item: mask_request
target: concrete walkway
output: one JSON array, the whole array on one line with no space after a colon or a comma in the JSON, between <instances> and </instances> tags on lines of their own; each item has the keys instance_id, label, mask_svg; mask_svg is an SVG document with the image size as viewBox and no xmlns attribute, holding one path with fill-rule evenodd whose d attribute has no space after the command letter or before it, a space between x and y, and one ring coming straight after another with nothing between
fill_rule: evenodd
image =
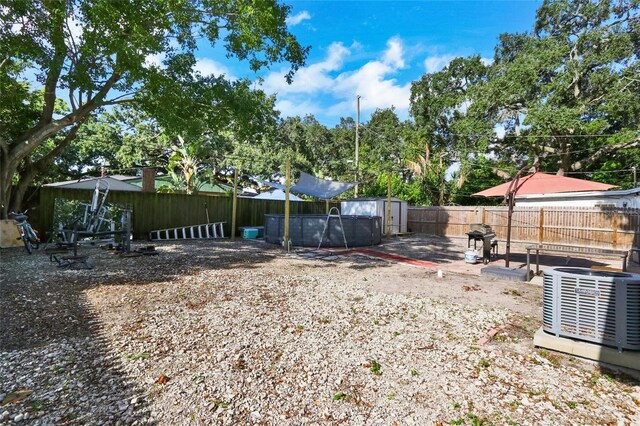
<instances>
[{"instance_id":1,"label":"concrete walkway","mask_svg":"<svg viewBox=\"0 0 640 426\"><path fill-rule=\"evenodd\" d=\"M467 238L448 238L416 234L383 239L382 245L366 248L370 252L377 252L392 255L387 257L391 260L395 257L403 257L423 262L424 267L431 267L444 271L479 276L482 268L486 266L482 263L472 264L464 262L464 254L467 249ZM621 260L609 258L597 258L571 257L568 262L568 266L589 268L594 267L622 268ZM551 266L567 266L567 256L560 254L540 254L540 275L532 278L531 283L542 284L542 271ZM531 244L516 244L512 243L509 266L511 268L526 269L526 246ZM505 242L500 241L498 247L498 256L490 261L489 265L506 266L505 257ZM628 261L628 272L640 273L640 265ZM535 263L531 269L535 270ZM534 255L531 260L535 262Z\"/></svg>"}]
</instances>

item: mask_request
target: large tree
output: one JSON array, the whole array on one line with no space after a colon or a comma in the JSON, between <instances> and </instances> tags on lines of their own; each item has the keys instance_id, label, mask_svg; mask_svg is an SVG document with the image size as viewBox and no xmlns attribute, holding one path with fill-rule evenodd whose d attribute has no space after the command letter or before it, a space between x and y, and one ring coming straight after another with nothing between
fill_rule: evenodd
<instances>
[{"instance_id":1,"label":"large tree","mask_svg":"<svg viewBox=\"0 0 640 426\"><path fill-rule=\"evenodd\" d=\"M527 33L501 35L488 84L479 91L477 100L493 113L495 121L505 128L507 135L495 145L495 152L521 162L539 162L543 168L564 173L598 169L617 152L636 150L640 143L640 60L640 3L636 0L545 0L538 10L534 31Z\"/></svg>"},{"instance_id":2,"label":"large tree","mask_svg":"<svg viewBox=\"0 0 640 426\"><path fill-rule=\"evenodd\" d=\"M229 55L248 61L251 69L257 70L272 63L286 61L292 65L287 80L304 62L308 49L301 46L287 29L285 20L291 8L272 0L199 0L164 1L137 0L15 0L0 7L0 103L2 110L0 120L0 216L5 218L9 208L20 208L22 188L26 187L44 165L48 164L74 140L81 125L102 108L116 104L134 103L155 113L174 111L169 116L171 124L178 125L182 119L184 128L196 116L216 121L221 119L205 114L210 108L231 97L238 101L248 93L248 84L241 82L230 83L220 76L201 76L193 72L198 44L202 38L211 44L222 43ZM50 149L32 162L33 152L56 135L60 135ZM232 102L215 111L243 111L247 107L240 102ZM69 104L65 111L58 108L61 97ZM161 67L149 59L165 56ZM230 97L231 91L240 91L240 96ZM12 196L12 186L16 183L18 188Z\"/></svg>"},{"instance_id":3,"label":"large tree","mask_svg":"<svg viewBox=\"0 0 640 426\"><path fill-rule=\"evenodd\" d=\"M447 203L446 195L450 185L446 182L447 171L456 161L461 164L458 176L460 185L465 180L469 169L469 163L473 161L477 152L485 152L494 133L491 122L480 115L486 110L482 104L473 99L474 91L486 83L488 68L477 55L467 58L457 58L439 72L425 74L421 79L412 83L411 90L411 114L415 121L416 130L412 139L412 151L408 165L420 181L429 201L433 204L442 205Z\"/></svg>"}]
</instances>

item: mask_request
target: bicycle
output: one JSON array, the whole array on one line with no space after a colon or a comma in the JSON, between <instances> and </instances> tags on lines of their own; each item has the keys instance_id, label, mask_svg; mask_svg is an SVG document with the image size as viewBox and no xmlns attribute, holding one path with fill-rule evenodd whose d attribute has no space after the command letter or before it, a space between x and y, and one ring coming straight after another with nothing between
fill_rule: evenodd
<instances>
[{"instance_id":1,"label":"bicycle","mask_svg":"<svg viewBox=\"0 0 640 426\"><path fill-rule=\"evenodd\" d=\"M9 217L13 219L17 222L17 225L20 236L18 239L22 239L26 250L31 255L34 249L39 249L40 240L36 230L34 230L28 222L27 209L24 213L20 213L10 212Z\"/></svg>"}]
</instances>

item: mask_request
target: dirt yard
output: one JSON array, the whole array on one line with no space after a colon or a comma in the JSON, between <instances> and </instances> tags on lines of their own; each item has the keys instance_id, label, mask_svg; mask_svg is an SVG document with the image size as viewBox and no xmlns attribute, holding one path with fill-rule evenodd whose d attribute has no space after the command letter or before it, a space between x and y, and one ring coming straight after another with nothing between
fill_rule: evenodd
<instances>
[{"instance_id":1,"label":"dirt yard","mask_svg":"<svg viewBox=\"0 0 640 426\"><path fill-rule=\"evenodd\" d=\"M57 268L42 252L29 256L20 248L0 250L0 424L268 424L441 425L448 424L640 424L640 383L627 375L567 356L533 348L532 335L541 325L541 286L503 281L446 271L440 279L435 269L414 267L359 255L313 258L301 251L287 255L279 248L258 241L158 243L156 256L126 257L92 246L80 250L90 256L94 269ZM434 249L434 263L440 261L445 251Z\"/></svg>"}]
</instances>

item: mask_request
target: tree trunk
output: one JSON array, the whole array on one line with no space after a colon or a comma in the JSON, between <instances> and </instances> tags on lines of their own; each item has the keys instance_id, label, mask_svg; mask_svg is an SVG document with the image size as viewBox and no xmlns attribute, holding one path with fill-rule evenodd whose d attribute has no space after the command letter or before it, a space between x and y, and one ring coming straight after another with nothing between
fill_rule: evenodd
<instances>
[{"instance_id":1,"label":"tree trunk","mask_svg":"<svg viewBox=\"0 0 640 426\"><path fill-rule=\"evenodd\" d=\"M80 125L99 107L103 105L102 101L111 88L120 78L119 73L113 73L97 95L77 110L68 114L63 118L46 123L39 123L34 129L30 130L12 144L2 144L0 163L3 167L0 171L0 206L2 206L2 219L6 219L8 211L21 206L22 200L18 201L16 197L11 196L11 185L13 177L19 173L20 164L38 147L48 139L67 127L73 126L66 138L49 153L38 161L38 167L45 167L74 139ZM18 184L20 185L30 184L35 176L27 177L28 182ZM12 205L15 201L19 205ZM24 195L25 188L21 194Z\"/></svg>"}]
</instances>

